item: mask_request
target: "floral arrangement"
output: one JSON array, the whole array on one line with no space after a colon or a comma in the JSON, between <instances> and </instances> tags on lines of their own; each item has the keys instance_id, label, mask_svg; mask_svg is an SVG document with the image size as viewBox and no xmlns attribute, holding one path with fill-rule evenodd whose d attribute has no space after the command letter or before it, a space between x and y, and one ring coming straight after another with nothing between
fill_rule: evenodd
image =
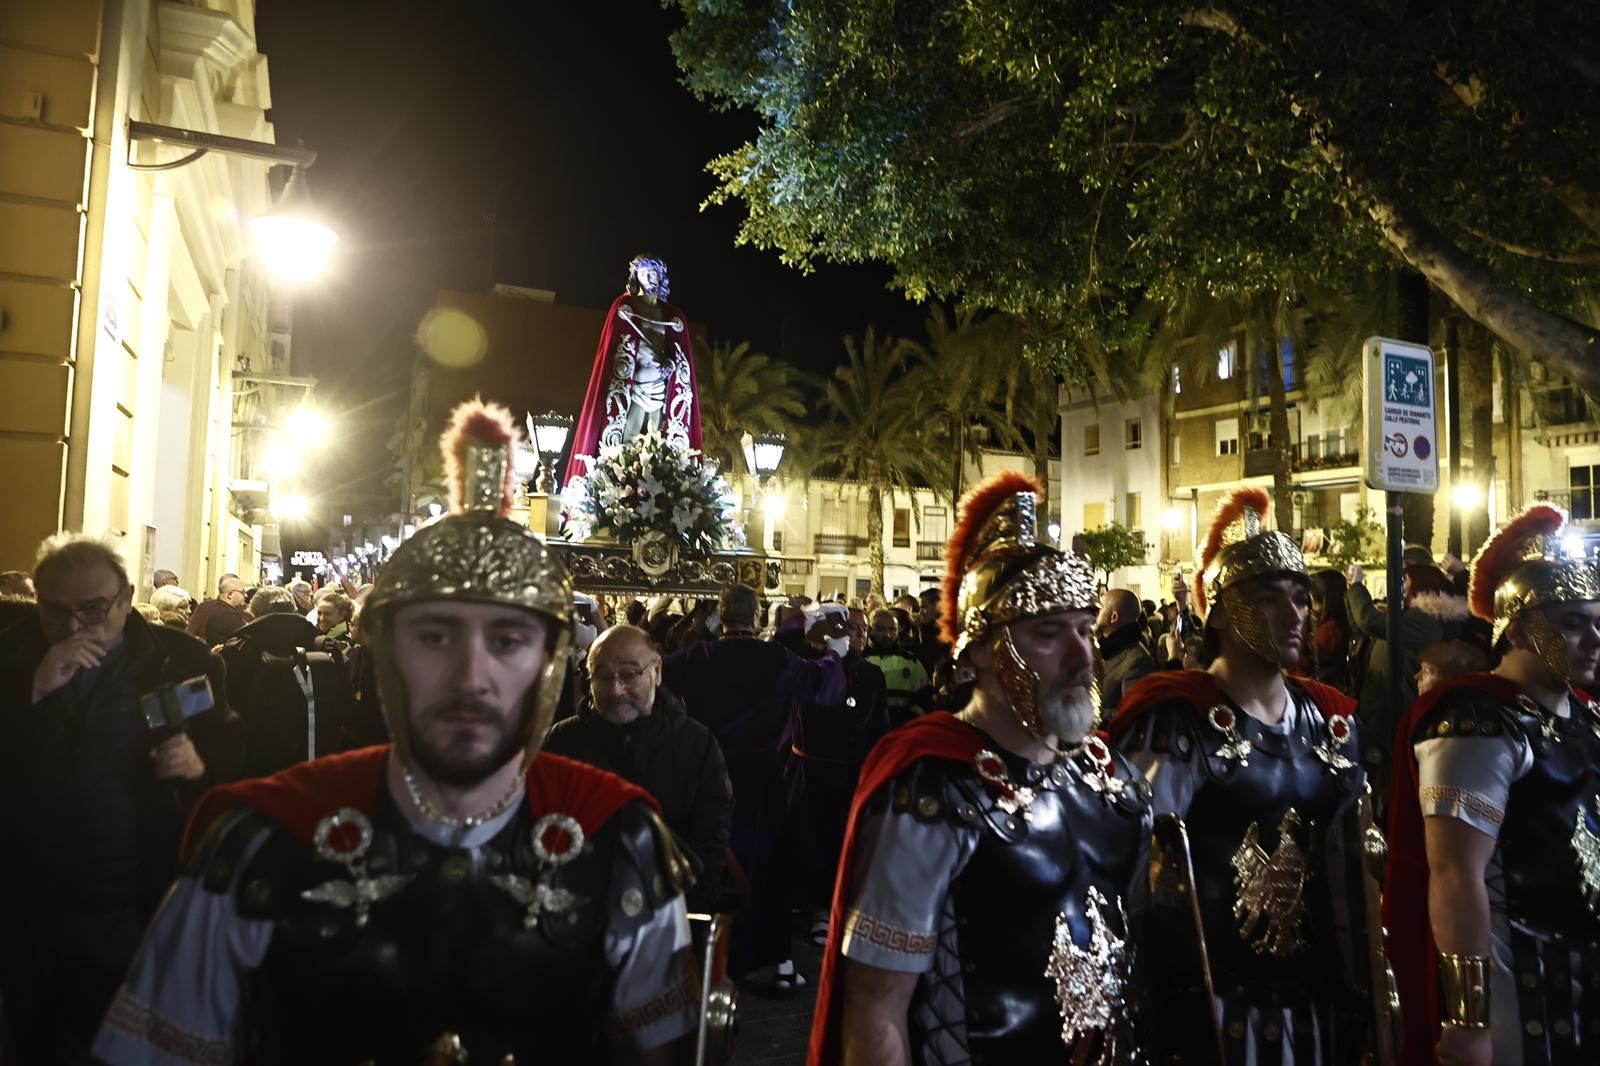
<instances>
[{"instance_id":1,"label":"floral arrangement","mask_svg":"<svg viewBox=\"0 0 1600 1066\"><path fill-rule=\"evenodd\" d=\"M567 535L578 540L589 539L596 531L609 530L622 542L631 542L653 532L667 536L692 553L707 554L731 543L742 544L743 533L734 517L739 501L713 461L706 459L697 451L675 448L658 435L649 432L618 445L603 445L591 462L587 476L568 484L562 499Z\"/></svg>"}]
</instances>

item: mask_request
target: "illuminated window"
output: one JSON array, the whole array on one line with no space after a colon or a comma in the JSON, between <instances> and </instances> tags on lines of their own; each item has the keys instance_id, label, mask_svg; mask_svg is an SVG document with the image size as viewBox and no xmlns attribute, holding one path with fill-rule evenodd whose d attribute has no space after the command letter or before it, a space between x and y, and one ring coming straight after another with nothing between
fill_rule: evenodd
<instances>
[{"instance_id":1,"label":"illuminated window","mask_svg":"<svg viewBox=\"0 0 1600 1066\"><path fill-rule=\"evenodd\" d=\"M1100 450L1100 428L1098 424L1092 424L1085 427L1084 436L1084 455L1089 456L1098 455Z\"/></svg>"},{"instance_id":2,"label":"illuminated window","mask_svg":"<svg viewBox=\"0 0 1600 1066\"><path fill-rule=\"evenodd\" d=\"M1237 344L1231 343L1218 350L1217 375L1220 380L1228 380L1234 377L1237 369L1238 355Z\"/></svg>"},{"instance_id":3,"label":"illuminated window","mask_svg":"<svg viewBox=\"0 0 1600 1066\"><path fill-rule=\"evenodd\" d=\"M1137 450L1142 448L1142 419L1130 419L1125 421L1125 450Z\"/></svg>"},{"instance_id":4,"label":"illuminated window","mask_svg":"<svg viewBox=\"0 0 1600 1066\"><path fill-rule=\"evenodd\" d=\"M1215 425L1217 456L1237 455L1239 451L1239 423L1237 418L1219 420Z\"/></svg>"}]
</instances>

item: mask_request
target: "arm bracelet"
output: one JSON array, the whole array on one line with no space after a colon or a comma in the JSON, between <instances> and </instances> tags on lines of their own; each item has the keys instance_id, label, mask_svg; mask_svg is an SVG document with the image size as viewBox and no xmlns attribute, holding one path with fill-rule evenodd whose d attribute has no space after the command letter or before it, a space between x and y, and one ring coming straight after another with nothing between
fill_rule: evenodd
<instances>
[{"instance_id":1,"label":"arm bracelet","mask_svg":"<svg viewBox=\"0 0 1600 1066\"><path fill-rule=\"evenodd\" d=\"M1438 958L1441 1021L1445 1024L1470 1029L1488 1028L1490 1013L1489 957L1439 953Z\"/></svg>"}]
</instances>

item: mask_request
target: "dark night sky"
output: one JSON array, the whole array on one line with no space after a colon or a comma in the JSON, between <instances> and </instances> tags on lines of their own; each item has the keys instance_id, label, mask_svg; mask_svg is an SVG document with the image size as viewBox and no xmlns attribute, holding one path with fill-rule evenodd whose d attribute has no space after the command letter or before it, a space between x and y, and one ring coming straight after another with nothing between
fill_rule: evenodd
<instances>
[{"instance_id":1,"label":"dark night sky","mask_svg":"<svg viewBox=\"0 0 1600 1066\"><path fill-rule=\"evenodd\" d=\"M698 208L713 184L703 164L742 142L755 127L750 114L715 114L683 88L667 39L678 17L647 0L463 4L416 0L260 0L257 28L260 49L269 61L278 142L303 141L320 154L308 177L318 206L342 235L335 271L296 299L295 369L322 378L319 401L333 411L348 410L339 450L381 448L405 390L414 329L440 287L483 292L492 280L555 290L561 303L604 308L621 289L628 258L652 250L669 261L673 301L708 328L713 341L743 341L821 372L842 359L841 336L871 323L901 336L919 329L923 312L884 287L890 273L883 267L827 267L808 277L781 265L774 253L732 246L741 207Z\"/></svg>"}]
</instances>

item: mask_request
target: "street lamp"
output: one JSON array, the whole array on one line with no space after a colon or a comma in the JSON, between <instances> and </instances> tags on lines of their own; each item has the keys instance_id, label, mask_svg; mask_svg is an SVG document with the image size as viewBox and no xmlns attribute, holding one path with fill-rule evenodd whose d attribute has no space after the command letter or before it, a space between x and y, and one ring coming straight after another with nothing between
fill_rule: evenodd
<instances>
[{"instance_id":1,"label":"street lamp","mask_svg":"<svg viewBox=\"0 0 1600 1066\"><path fill-rule=\"evenodd\" d=\"M745 434L741 443L748 467L759 483L767 480L776 475L784 455L786 444L785 435L778 433L764 433L755 435Z\"/></svg>"},{"instance_id":2,"label":"street lamp","mask_svg":"<svg viewBox=\"0 0 1600 1066\"><path fill-rule=\"evenodd\" d=\"M1162 520L1165 530L1170 533L1175 533L1182 528L1183 518L1182 512L1178 508L1169 506L1163 512Z\"/></svg>"},{"instance_id":3,"label":"street lamp","mask_svg":"<svg viewBox=\"0 0 1600 1066\"><path fill-rule=\"evenodd\" d=\"M281 520L299 521L307 517L310 511L310 503L304 496L291 493L277 498L273 502L272 512Z\"/></svg>"},{"instance_id":4,"label":"street lamp","mask_svg":"<svg viewBox=\"0 0 1600 1066\"><path fill-rule=\"evenodd\" d=\"M328 430L327 420L313 408L303 405L290 412L285 420L285 428L290 439L297 445L302 446L320 444L326 438Z\"/></svg>"},{"instance_id":5,"label":"street lamp","mask_svg":"<svg viewBox=\"0 0 1600 1066\"><path fill-rule=\"evenodd\" d=\"M1480 507L1484 498L1478 485L1469 481L1462 481L1455 485L1451 494L1452 502L1458 511L1469 511Z\"/></svg>"},{"instance_id":6,"label":"street lamp","mask_svg":"<svg viewBox=\"0 0 1600 1066\"><path fill-rule=\"evenodd\" d=\"M545 494L552 496L558 494L555 467L563 451L574 424L573 417L549 411L536 418L530 413L526 415L526 422L530 436L540 457L545 476L541 487Z\"/></svg>"},{"instance_id":7,"label":"street lamp","mask_svg":"<svg viewBox=\"0 0 1600 1066\"><path fill-rule=\"evenodd\" d=\"M140 171L167 171L185 166L212 152L258 159L294 168L278 202L266 215L250 220L249 227L257 252L276 277L295 282L314 275L325 264L332 247L338 240L337 234L311 214L305 171L317 160L316 151L134 120L128 123L129 157L134 143L144 141L193 149L188 155L161 163L138 164L128 160L129 169Z\"/></svg>"}]
</instances>

